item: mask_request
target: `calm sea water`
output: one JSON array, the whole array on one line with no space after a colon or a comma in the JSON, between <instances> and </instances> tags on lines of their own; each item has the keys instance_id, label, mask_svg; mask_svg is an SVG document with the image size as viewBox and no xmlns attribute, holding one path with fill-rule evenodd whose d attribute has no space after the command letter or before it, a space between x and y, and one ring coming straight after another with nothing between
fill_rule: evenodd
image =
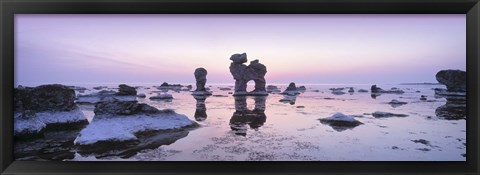
<instances>
[{"instance_id":1,"label":"calm sea water","mask_svg":"<svg viewBox=\"0 0 480 175\"><path fill-rule=\"evenodd\" d=\"M357 160L364 161L406 160L465 161L466 145L466 120L446 120L435 116L435 109L447 102L444 98L435 98L433 89L443 85L378 85L385 90L394 87L404 90L405 94L383 94L374 98L370 93L358 93L359 88L370 90L370 85L305 85L307 90L295 98L289 97L279 94L271 94L266 97L254 97L238 98L231 95L232 90L220 90L219 88L229 88L233 89L233 85L213 85L208 87L213 91L213 96L207 97L204 101L195 99L189 91L167 91L175 98L170 101L152 101L148 97L156 95L158 90L150 85L138 85L137 93L145 93L147 98L137 100L141 103L146 103L160 109L174 109L177 113L184 114L200 124L199 128L183 132L178 136L163 144L137 149L133 153L114 155L78 153L74 146L68 145L57 149L72 155L59 160L83 161L100 160L136 161L183 160L188 161L231 160L235 161L254 160L279 160L294 161L298 160L343 161ZM359 115L355 119L363 123L363 125L346 129L333 128L321 123L318 119L332 116L337 111L347 115ZM30 149L42 149L47 154L56 154L53 144L45 144L45 139L16 144L16 158L30 159L32 155L24 154ZM409 115L407 117L375 118L370 114L377 111ZM328 88L353 87L356 91L340 95L334 95ZM93 105L79 105L90 122L94 118ZM409 103L396 107L386 104L393 99ZM79 85L90 89L83 94L95 92L92 85ZM49 141L63 138L61 133L54 137L48 137ZM419 100L421 95L427 96L428 102ZM287 85L277 85L282 91ZM68 135L69 138L75 138L75 133ZM118 85L111 85L110 88L114 88ZM290 101L283 101L286 97Z\"/></svg>"}]
</instances>

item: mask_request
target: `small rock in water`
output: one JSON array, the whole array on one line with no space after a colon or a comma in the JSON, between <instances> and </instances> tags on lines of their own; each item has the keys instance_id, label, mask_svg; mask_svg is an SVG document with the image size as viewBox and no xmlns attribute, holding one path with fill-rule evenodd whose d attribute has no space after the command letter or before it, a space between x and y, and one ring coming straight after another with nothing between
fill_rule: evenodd
<instances>
[{"instance_id":1,"label":"small rock in water","mask_svg":"<svg viewBox=\"0 0 480 175\"><path fill-rule=\"evenodd\" d=\"M421 95L420 100L424 101L428 100L427 99L425 95Z\"/></svg>"},{"instance_id":2,"label":"small rock in water","mask_svg":"<svg viewBox=\"0 0 480 175\"><path fill-rule=\"evenodd\" d=\"M350 89L348 91L349 93L353 93L354 91L354 90L351 86Z\"/></svg>"},{"instance_id":3,"label":"small rock in water","mask_svg":"<svg viewBox=\"0 0 480 175\"><path fill-rule=\"evenodd\" d=\"M383 112L377 111L373 113L372 112L373 117L378 118L396 117L406 117L409 115L403 114L396 114L387 112Z\"/></svg>"},{"instance_id":4,"label":"small rock in water","mask_svg":"<svg viewBox=\"0 0 480 175\"><path fill-rule=\"evenodd\" d=\"M137 97L141 98L145 98L147 96L143 93L139 93L138 95L137 93Z\"/></svg>"},{"instance_id":5,"label":"small rock in water","mask_svg":"<svg viewBox=\"0 0 480 175\"><path fill-rule=\"evenodd\" d=\"M281 93L281 94L293 96L299 94L300 94L300 93L294 82L291 82L285 91Z\"/></svg>"},{"instance_id":6,"label":"small rock in water","mask_svg":"<svg viewBox=\"0 0 480 175\"><path fill-rule=\"evenodd\" d=\"M358 92L363 92L361 93L368 92L368 90L363 89L359 89Z\"/></svg>"},{"instance_id":7,"label":"small rock in water","mask_svg":"<svg viewBox=\"0 0 480 175\"><path fill-rule=\"evenodd\" d=\"M397 101L399 100L394 99L392 100L387 104L389 104L393 107L395 107L393 108L397 107L407 104L407 102Z\"/></svg>"},{"instance_id":8,"label":"small rock in water","mask_svg":"<svg viewBox=\"0 0 480 175\"><path fill-rule=\"evenodd\" d=\"M336 113L330 117L324 118L319 119L322 124L326 124L330 126L335 130L339 132L343 131L347 129L351 129L362 124L364 124L363 123L355 119L354 118L353 116L349 115L345 115L341 113Z\"/></svg>"},{"instance_id":9,"label":"small rock in water","mask_svg":"<svg viewBox=\"0 0 480 175\"><path fill-rule=\"evenodd\" d=\"M305 108L305 106L298 106L295 108Z\"/></svg>"},{"instance_id":10,"label":"small rock in water","mask_svg":"<svg viewBox=\"0 0 480 175\"><path fill-rule=\"evenodd\" d=\"M159 94L155 96L150 97L149 99L154 100L158 100L169 99L173 99L173 96L170 94L166 93L163 93Z\"/></svg>"}]
</instances>

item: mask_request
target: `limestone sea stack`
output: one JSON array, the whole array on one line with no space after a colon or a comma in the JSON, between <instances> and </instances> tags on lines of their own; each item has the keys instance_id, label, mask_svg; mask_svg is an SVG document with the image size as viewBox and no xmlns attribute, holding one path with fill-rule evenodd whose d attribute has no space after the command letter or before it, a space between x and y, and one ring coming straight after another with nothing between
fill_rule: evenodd
<instances>
[{"instance_id":1,"label":"limestone sea stack","mask_svg":"<svg viewBox=\"0 0 480 175\"><path fill-rule=\"evenodd\" d=\"M196 90L192 92L192 95L213 95L208 91L206 90L205 86L207 79L206 77L208 72L207 71L205 68L198 68L194 71L194 75L196 80Z\"/></svg>"},{"instance_id":2,"label":"limestone sea stack","mask_svg":"<svg viewBox=\"0 0 480 175\"><path fill-rule=\"evenodd\" d=\"M241 54L234 54L229 58L232 62L229 68L232 75L235 80L235 85L234 96L267 96L268 94L266 91L266 83L265 76L267 72L266 66L260 63L259 60L252 60L248 66L243 63L248 62L246 52ZM255 82L255 89L251 92L247 92L247 83L252 80Z\"/></svg>"}]
</instances>

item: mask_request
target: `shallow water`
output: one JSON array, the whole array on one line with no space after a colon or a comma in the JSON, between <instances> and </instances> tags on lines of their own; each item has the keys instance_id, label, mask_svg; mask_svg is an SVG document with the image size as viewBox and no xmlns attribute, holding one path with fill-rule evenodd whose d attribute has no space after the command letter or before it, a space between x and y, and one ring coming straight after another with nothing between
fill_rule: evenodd
<instances>
[{"instance_id":1,"label":"shallow water","mask_svg":"<svg viewBox=\"0 0 480 175\"><path fill-rule=\"evenodd\" d=\"M169 160L232 160L236 161L251 160L284 160L288 161L303 160L342 161L359 160L363 161L380 160L385 161L412 160L465 161L466 145L466 119L450 120L439 118L435 115L435 109L447 103L445 98L435 98L433 89L443 85L378 85L385 90L394 87L404 90L405 94L383 94L374 98L370 93L358 93L359 88L370 90L370 85L305 85L308 89L296 97L294 102L279 102L287 96L279 94L271 94L266 97L250 97L242 98L234 97L227 91L218 89L222 87L234 88L230 85L213 85L209 87L213 92L213 96L207 97L204 101L195 99L189 91L167 91L175 97L172 101L150 100L159 90L149 85L143 85L136 91L146 94L146 98L138 98L139 102L148 104L161 109L173 109L178 113L187 115L190 119L198 122L201 126L188 132L187 136L183 135L173 142L169 142L163 145L157 143L155 148L148 147L128 156L102 156L76 153L72 148L73 158L65 158L64 160L82 161L87 160L139 160L146 161ZM347 115L359 115L354 118L364 124L351 128L333 128L329 125L320 123L318 119L332 116L337 111ZM409 115L406 117L375 118L370 114L376 111L388 112ZM79 105L90 122L94 115L93 105ZM353 87L356 92L348 94L348 88L343 91L347 94L335 95L328 88ZM409 103L396 107L386 104L393 99ZM420 101L420 95L426 95L429 101ZM85 85L90 90L83 92L86 94L97 91ZM277 85L282 91L287 85Z\"/></svg>"}]
</instances>

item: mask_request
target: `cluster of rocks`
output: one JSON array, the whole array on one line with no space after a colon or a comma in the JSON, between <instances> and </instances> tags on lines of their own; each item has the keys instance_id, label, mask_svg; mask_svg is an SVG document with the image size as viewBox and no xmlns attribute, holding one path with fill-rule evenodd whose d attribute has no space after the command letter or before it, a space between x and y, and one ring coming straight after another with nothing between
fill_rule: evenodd
<instances>
[{"instance_id":1,"label":"cluster of rocks","mask_svg":"<svg viewBox=\"0 0 480 175\"><path fill-rule=\"evenodd\" d=\"M166 82L164 82L159 86L153 86L158 89L166 92L167 91L171 90L175 92L186 91L190 91L193 87L192 85L188 85L174 84L170 84Z\"/></svg>"},{"instance_id":2,"label":"cluster of rocks","mask_svg":"<svg viewBox=\"0 0 480 175\"><path fill-rule=\"evenodd\" d=\"M276 86L272 85L269 85L266 87L266 91L269 93L278 93L282 91Z\"/></svg>"},{"instance_id":3,"label":"cluster of rocks","mask_svg":"<svg viewBox=\"0 0 480 175\"><path fill-rule=\"evenodd\" d=\"M88 121L75 103L75 91L70 87L58 84L51 84L49 85L43 85L36 87L20 87L14 89L14 135L19 138L42 137L45 130L61 130L78 128L88 124Z\"/></svg>"},{"instance_id":4,"label":"cluster of rocks","mask_svg":"<svg viewBox=\"0 0 480 175\"><path fill-rule=\"evenodd\" d=\"M371 93L374 94L401 94L405 93L404 91L399 89L395 87L394 87L389 90L385 90L381 88L376 86L377 85L372 85L371 88Z\"/></svg>"},{"instance_id":5,"label":"cluster of rocks","mask_svg":"<svg viewBox=\"0 0 480 175\"><path fill-rule=\"evenodd\" d=\"M115 100L124 101L135 101L137 96L137 92L135 88L127 85L125 84L120 84L117 92L110 90L101 90L101 91L89 94L82 95L78 95L76 99L76 103L85 104L95 104L101 102L106 102ZM139 96L143 98L145 94L141 95Z\"/></svg>"},{"instance_id":6,"label":"cluster of rocks","mask_svg":"<svg viewBox=\"0 0 480 175\"><path fill-rule=\"evenodd\" d=\"M266 91L266 85L265 76L267 72L266 66L262 64L257 60L252 60L248 66L243 63L248 62L246 52L241 54L234 54L229 58L232 62L229 68L232 75L235 80L235 85L234 96L267 96L268 94ZM252 80L255 82L255 89L251 92L247 92L247 83Z\"/></svg>"},{"instance_id":7,"label":"cluster of rocks","mask_svg":"<svg viewBox=\"0 0 480 175\"><path fill-rule=\"evenodd\" d=\"M466 75L466 71L456 70L441 70L436 74L436 78L438 82L446 86L447 89L439 88L435 88L435 94L436 96L445 98L447 100L446 104L441 106L437 108L435 112L437 117L446 119L451 120L462 119L466 119Z\"/></svg>"}]
</instances>

